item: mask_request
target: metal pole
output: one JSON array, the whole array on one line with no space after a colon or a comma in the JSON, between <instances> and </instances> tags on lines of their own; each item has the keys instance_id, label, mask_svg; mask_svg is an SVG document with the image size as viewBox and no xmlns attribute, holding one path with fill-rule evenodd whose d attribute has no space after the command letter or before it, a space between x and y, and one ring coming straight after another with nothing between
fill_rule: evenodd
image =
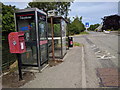
<instances>
[{"instance_id":1,"label":"metal pole","mask_svg":"<svg viewBox=\"0 0 120 90\"><path fill-rule=\"evenodd\" d=\"M62 32L62 19L60 19L60 26L61 38L61 58L63 58L63 48L62 37L63 37L62 34L63 30Z\"/></svg>"},{"instance_id":2,"label":"metal pole","mask_svg":"<svg viewBox=\"0 0 120 90\"><path fill-rule=\"evenodd\" d=\"M18 60L18 66L19 76L19 80L23 80L22 75L21 67L22 67L21 54L17 54Z\"/></svg>"},{"instance_id":3,"label":"metal pole","mask_svg":"<svg viewBox=\"0 0 120 90\"><path fill-rule=\"evenodd\" d=\"M53 17L51 17L51 25L52 37L52 54L53 60L55 60L54 49L54 30L53 21Z\"/></svg>"},{"instance_id":4,"label":"metal pole","mask_svg":"<svg viewBox=\"0 0 120 90\"><path fill-rule=\"evenodd\" d=\"M48 28L47 18L47 14L46 17L46 36L48 42ZM47 63L48 65L49 55L48 43L47 44Z\"/></svg>"},{"instance_id":5,"label":"metal pole","mask_svg":"<svg viewBox=\"0 0 120 90\"><path fill-rule=\"evenodd\" d=\"M39 39L40 41L38 30L38 22L37 9L35 12L35 21L36 27L35 25L36 29L36 37L37 41L36 39L37 43L37 61L39 72L42 72L40 71L41 69L41 64L40 66L41 62L40 53L40 48Z\"/></svg>"}]
</instances>

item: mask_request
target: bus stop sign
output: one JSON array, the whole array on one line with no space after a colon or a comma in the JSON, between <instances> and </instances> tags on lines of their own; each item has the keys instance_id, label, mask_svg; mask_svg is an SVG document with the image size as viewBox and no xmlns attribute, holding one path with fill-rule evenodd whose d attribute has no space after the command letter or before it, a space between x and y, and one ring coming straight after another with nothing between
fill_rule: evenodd
<instances>
[{"instance_id":1,"label":"bus stop sign","mask_svg":"<svg viewBox=\"0 0 120 90\"><path fill-rule=\"evenodd\" d=\"M86 22L85 25L85 27L89 27L89 22Z\"/></svg>"}]
</instances>

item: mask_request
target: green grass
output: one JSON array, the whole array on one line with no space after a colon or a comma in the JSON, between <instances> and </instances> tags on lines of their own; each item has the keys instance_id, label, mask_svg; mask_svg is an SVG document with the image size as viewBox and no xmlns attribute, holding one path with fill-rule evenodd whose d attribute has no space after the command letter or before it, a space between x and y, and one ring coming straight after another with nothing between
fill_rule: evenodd
<instances>
[{"instance_id":1,"label":"green grass","mask_svg":"<svg viewBox=\"0 0 120 90\"><path fill-rule=\"evenodd\" d=\"M90 34L87 32L82 32L79 34Z\"/></svg>"},{"instance_id":2,"label":"green grass","mask_svg":"<svg viewBox=\"0 0 120 90\"><path fill-rule=\"evenodd\" d=\"M89 33L85 31L83 32L82 32L79 34L70 35L70 36L79 35L89 34Z\"/></svg>"},{"instance_id":3,"label":"green grass","mask_svg":"<svg viewBox=\"0 0 120 90\"><path fill-rule=\"evenodd\" d=\"M79 46L79 47L83 45L77 42L73 42L73 46Z\"/></svg>"}]
</instances>

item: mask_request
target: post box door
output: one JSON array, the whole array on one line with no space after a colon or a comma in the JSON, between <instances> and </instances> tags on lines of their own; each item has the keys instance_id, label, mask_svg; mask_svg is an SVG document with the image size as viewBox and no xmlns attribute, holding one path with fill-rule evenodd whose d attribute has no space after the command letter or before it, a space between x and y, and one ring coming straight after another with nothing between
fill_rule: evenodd
<instances>
[{"instance_id":1,"label":"post box door","mask_svg":"<svg viewBox=\"0 0 120 90\"><path fill-rule=\"evenodd\" d=\"M22 31L20 32L18 32L18 36L20 48L18 49L20 49L20 53L22 53L26 52L25 37L24 36L25 33Z\"/></svg>"},{"instance_id":2,"label":"post box door","mask_svg":"<svg viewBox=\"0 0 120 90\"><path fill-rule=\"evenodd\" d=\"M9 45L10 53L19 53L19 46L18 33L16 32L11 32L8 36Z\"/></svg>"},{"instance_id":3,"label":"post box door","mask_svg":"<svg viewBox=\"0 0 120 90\"><path fill-rule=\"evenodd\" d=\"M21 36L20 34L22 33L20 32L21 33L17 32L11 32L8 36L9 45L10 53L22 53L26 52L25 42L24 38L24 34L23 32Z\"/></svg>"}]
</instances>

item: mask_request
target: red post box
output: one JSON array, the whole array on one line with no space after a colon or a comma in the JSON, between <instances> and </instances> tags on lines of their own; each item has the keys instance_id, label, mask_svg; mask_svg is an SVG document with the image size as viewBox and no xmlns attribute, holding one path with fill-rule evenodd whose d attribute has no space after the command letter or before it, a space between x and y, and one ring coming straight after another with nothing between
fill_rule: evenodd
<instances>
[{"instance_id":1,"label":"red post box","mask_svg":"<svg viewBox=\"0 0 120 90\"><path fill-rule=\"evenodd\" d=\"M24 32L20 31L22 32L11 32L8 36L9 45L10 53L22 53L26 52L26 49L24 37Z\"/></svg>"}]
</instances>

